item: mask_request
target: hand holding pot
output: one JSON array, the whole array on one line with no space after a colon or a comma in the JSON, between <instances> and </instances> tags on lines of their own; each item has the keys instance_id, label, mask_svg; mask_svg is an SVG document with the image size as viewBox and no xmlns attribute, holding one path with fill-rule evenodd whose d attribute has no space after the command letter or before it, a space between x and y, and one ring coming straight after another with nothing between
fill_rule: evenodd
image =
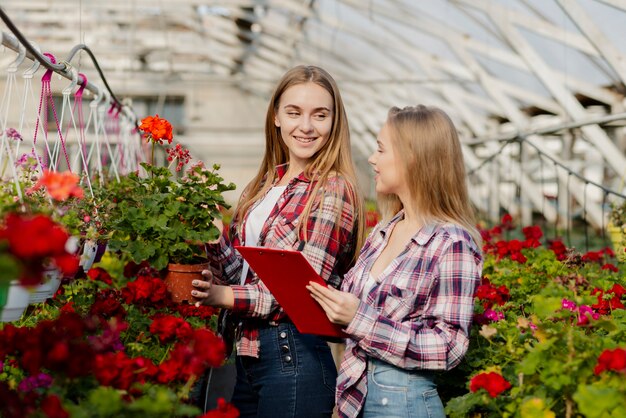
<instances>
[{"instance_id":1,"label":"hand holding pot","mask_svg":"<svg viewBox=\"0 0 626 418\"><path fill-rule=\"evenodd\" d=\"M234 295L230 287L213 283L213 278L211 272L208 270L202 270L202 276L207 280L194 280L192 284L196 288L191 292L192 296L197 299L196 306L205 305L213 306L223 308L231 309L234 304Z\"/></svg>"}]
</instances>

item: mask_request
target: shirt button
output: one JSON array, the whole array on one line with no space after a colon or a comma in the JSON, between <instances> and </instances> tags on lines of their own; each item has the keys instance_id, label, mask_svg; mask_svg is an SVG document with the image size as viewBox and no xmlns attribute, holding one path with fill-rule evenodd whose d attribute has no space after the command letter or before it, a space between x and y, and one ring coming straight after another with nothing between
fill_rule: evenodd
<instances>
[{"instance_id":1,"label":"shirt button","mask_svg":"<svg viewBox=\"0 0 626 418\"><path fill-rule=\"evenodd\" d=\"M287 345L281 345L281 347L280 347L282 352L285 353L289 352L289 346Z\"/></svg>"},{"instance_id":2,"label":"shirt button","mask_svg":"<svg viewBox=\"0 0 626 418\"><path fill-rule=\"evenodd\" d=\"M289 361L290 363L292 359L291 356L288 355L284 357L285 362L289 363Z\"/></svg>"},{"instance_id":3,"label":"shirt button","mask_svg":"<svg viewBox=\"0 0 626 418\"><path fill-rule=\"evenodd\" d=\"M287 336L286 332L282 331L279 335L281 339L283 339L287 337Z\"/></svg>"}]
</instances>

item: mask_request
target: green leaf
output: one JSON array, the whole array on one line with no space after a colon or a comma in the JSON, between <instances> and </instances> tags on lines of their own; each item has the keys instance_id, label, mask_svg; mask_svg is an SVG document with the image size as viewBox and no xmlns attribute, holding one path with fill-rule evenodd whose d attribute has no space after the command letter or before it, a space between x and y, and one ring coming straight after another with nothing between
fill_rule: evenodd
<instances>
[{"instance_id":1,"label":"green leaf","mask_svg":"<svg viewBox=\"0 0 626 418\"><path fill-rule=\"evenodd\" d=\"M19 278L20 272L20 267L16 259L12 255L4 253L0 253L0 272L2 272L2 281L6 281L15 280Z\"/></svg>"},{"instance_id":2,"label":"green leaf","mask_svg":"<svg viewBox=\"0 0 626 418\"><path fill-rule=\"evenodd\" d=\"M541 318L545 318L552 317L556 311L561 308L562 301L563 297L546 297L541 295L537 295L532 298L532 307L533 311L537 316Z\"/></svg>"},{"instance_id":3,"label":"green leaf","mask_svg":"<svg viewBox=\"0 0 626 418\"><path fill-rule=\"evenodd\" d=\"M626 404L624 398L624 394L614 387L609 387L601 385L579 385L577 390L573 397L576 402L581 413L588 418L615 417L619 416L612 413L619 411L622 415Z\"/></svg>"},{"instance_id":4,"label":"green leaf","mask_svg":"<svg viewBox=\"0 0 626 418\"><path fill-rule=\"evenodd\" d=\"M94 410L98 412L98 416L103 417L114 417L122 410L123 404L120 391L109 387L105 387L101 386L90 393L88 400Z\"/></svg>"}]
</instances>

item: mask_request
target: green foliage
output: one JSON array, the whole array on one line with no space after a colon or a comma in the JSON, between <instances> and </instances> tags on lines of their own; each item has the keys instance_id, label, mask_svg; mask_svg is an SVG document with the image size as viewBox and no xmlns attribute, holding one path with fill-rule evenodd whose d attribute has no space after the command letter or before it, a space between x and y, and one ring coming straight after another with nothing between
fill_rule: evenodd
<instances>
[{"instance_id":1,"label":"green foliage","mask_svg":"<svg viewBox=\"0 0 626 418\"><path fill-rule=\"evenodd\" d=\"M178 417L189 417L198 416L198 408L180 402L173 390L162 386L145 386L141 388L144 393L129 404L123 400L124 392L108 387L99 386L87 394L84 401L79 404L75 404L71 402L64 402L63 405L73 418L143 418L147 416L159 418Z\"/></svg>"},{"instance_id":2,"label":"green foliage","mask_svg":"<svg viewBox=\"0 0 626 418\"><path fill-rule=\"evenodd\" d=\"M135 173L131 174L121 182L110 187L106 201L109 201L110 228L113 232L108 246L112 250L127 253L133 261L138 263L146 260L157 269L163 269L169 263L187 264L201 261L204 257L203 244L219 238L219 230L212 224L213 220L221 217L219 207L228 207L221 193L235 188L234 184L225 185L222 178L217 174L218 165L214 165L211 171L198 164L188 170L182 179L173 179L169 169L142 163L142 167L149 173L146 177L141 177Z\"/></svg>"},{"instance_id":3,"label":"green foliage","mask_svg":"<svg viewBox=\"0 0 626 418\"><path fill-rule=\"evenodd\" d=\"M524 264L505 258L499 260L492 254L486 255L483 274L495 287L503 285L510 291L510 299L500 306L494 305L492 309L504 314L504 319L483 325L474 325L471 333L470 346L466 357L450 379L444 377L440 384L440 392L452 397L443 396L447 414L452 417L463 417L478 414L483 417L544 417L567 416L610 417L622 415L626 404L626 375L613 371L606 371L598 375L593 373L600 354L606 349L626 346L626 310L619 308L581 324L581 312L565 309L562 304L564 299L575 303L577 307L598 304L598 294L592 294L596 288L606 291L616 283L626 287L626 279L621 271L617 273L602 268L601 263L583 261L578 255L561 262L556 259L553 252L543 248L522 250L528 260ZM496 371L512 384L512 388L493 399L483 390L468 394L470 378L484 371ZM482 314L485 308L478 299L475 308L476 314ZM459 382L465 382L463 390L459 391ZM610 293L604 300L612 298Z\"/></svg>"}]
</instances>

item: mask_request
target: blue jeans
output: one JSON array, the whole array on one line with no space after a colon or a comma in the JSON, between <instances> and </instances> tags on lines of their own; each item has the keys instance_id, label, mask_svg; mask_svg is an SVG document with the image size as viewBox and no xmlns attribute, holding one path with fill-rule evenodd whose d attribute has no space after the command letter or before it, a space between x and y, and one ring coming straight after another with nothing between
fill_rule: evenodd
<instances>
[{"instance_id":1,"label":"blue jeans","mask_svg":"<svg viewBox=\"0 0 626 418\"><path fill-rule=\"evenodd\" d=\"M337 373L330 349L326 341L314 335L300 334L292 323L284 322L274 326L260 327L260 357L237 356L237 377L232 402L240 410L240 417L331 417L334 404L334 397Z\"/></svg>"},{"instance_id":2,"label":"blue jeans","mask_svg":"<svg viewBox=\"0 0 626 418\"><path fill-rule=\"evenodd\" d=\"M361 416L365 418L379 417L392 418L445 418L444 408L436 388L433 372L424 370L404 370L384 362L370 358L368 361L367 392L365 403Z\"/></svg>"}]
</instances>

